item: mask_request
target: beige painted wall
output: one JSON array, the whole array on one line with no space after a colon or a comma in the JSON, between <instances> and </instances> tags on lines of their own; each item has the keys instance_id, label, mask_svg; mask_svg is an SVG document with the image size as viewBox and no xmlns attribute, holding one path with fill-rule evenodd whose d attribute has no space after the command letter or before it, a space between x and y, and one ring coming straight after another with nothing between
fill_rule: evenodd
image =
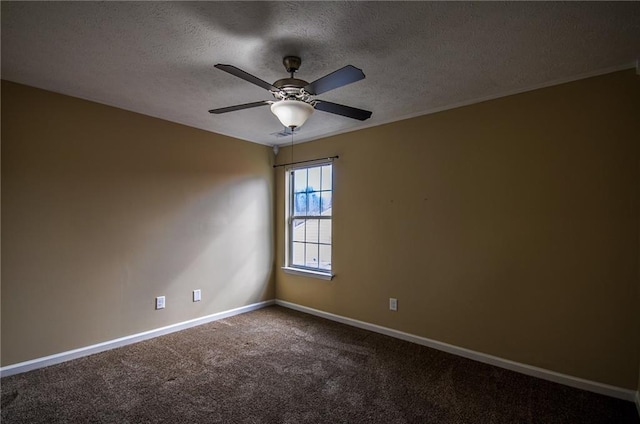
<instances>
[{"instance_id":1,"label":"beige painted wall","mask_svg":"<svg viewBox=\"0 0 640 424\"><path fill-rule=\"evenodd\" d=\"M294 149L294 160L340 154L335 164L334 238L336 279L328 282L284 275L276 266L278 298L568 374L628 388L638 387L638 312L633 300L638 290L639 240L631 234L640 234L638 125L635 120L640 98L638 78L631 70L298 145ZM2 366L124 336L274 297L271 213L273 188L270 149L129 112L2 81L2 101L2 362ZM276 172L277 265L282 264L283 173ZM154 312L153 298L166 294L168 309ZM204 301L191 303L191 289L202 288ZM387 311L390 296L399 297L399 312ZM289 160L290 152L283 148L278 160Z\"/></svg>"},{"instance_id":2,"label":"beige painted wall","mask_svg":"<svg viewBox=\"0 0 640 424\"><path fill-rule=\"evenodd\" d=\"M269 148L110 107L2 81L2 366L125 336L268 299L274 298L273 265L273 189L272 153ZM154 297L165 294L168 306L162 311L154 311ZM200 287L204 299L198 303L191 302L192 290Z\"/></svg>"},{"instance_id":3,"label":"beige painted wall","mask_svg":"<svg viewBox=\"0 0 640 424\"><path fill-rule=\"evenodd\" d=\"M294 161L339 154L335 165L333 281L328 282L276 272L276 295L280 299L570 375L630 389L637 387L638 363L637 301L638 279L639 184L640 80L631 70L531 92L294 146ZM283 171L276 173L277 265L283 264ZM399 312L388 311L388 297L398 297ZM278 157L281 163L290 159L290 151L284 148Z\"/></svg>"}]
</instances>

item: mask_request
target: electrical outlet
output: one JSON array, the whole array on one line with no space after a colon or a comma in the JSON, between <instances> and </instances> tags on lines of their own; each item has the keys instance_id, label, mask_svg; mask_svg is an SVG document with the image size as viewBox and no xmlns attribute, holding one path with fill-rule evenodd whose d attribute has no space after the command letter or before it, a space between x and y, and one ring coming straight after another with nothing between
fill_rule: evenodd
<instances>
[{"instance_id":1,"label":"electrical outlet","mask_svg":"<svg viewBox=\"0 0 640 424\"><path fill-rule=\"evenodd\" d=\"M201 289L197 289L193 291L193 302L196 302L201 301Z\"/></svg>"},{"instance_id":2,"label":"electrical outlet","mask_svg":"<svg viewBox=\"0 0 640 424\"><path fill-rule=\"evenodd\" d=\"M165 296L160 296L156 297L156 310L163 309L165 308Z\"/></svg>"},{"instance_id":3,"label":"electrical outlet","mask_svg":"<svg viewBox=\"0 0 640 424\"><path fill-rule=\"evenodd\" d=\"M393 311L397 311L398 306L398 302L396 298L390 298L389 301L389 309Z\"/></svg>"}]
</instances>

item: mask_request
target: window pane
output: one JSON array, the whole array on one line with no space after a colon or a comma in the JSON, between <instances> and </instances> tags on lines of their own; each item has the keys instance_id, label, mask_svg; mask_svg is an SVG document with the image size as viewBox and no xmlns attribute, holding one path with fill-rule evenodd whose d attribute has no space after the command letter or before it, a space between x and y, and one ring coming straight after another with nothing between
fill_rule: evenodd
<instances>
[{"instance_id":1,"label":"window pane","mask_svg":"<svg viewBox=\"0 0 640 424\"><path fill-rule=\"evenodd\" d=\"M293 220L292 236L294 241L304 242L305 240L305 227L304 220Z\"/></svg>"},{"instance_id":2,"label":"window pane","mask_svg":"<svg viewBox=\"0 0 640 424\"><path fill-rule=\"evenodd\" d=\"M294 193L304 192L306 191L307 183L307 169L304 169L300 170L295 170L294 173Z\"/></svg>"},{"instance_id":3,"label":"window pane","mask_svg":"<svg viewBox=\"0 0 640 424\"><path fill-rule=\"evenodd\" d=\"M295 193L293 201L294 201L294 215L307 215L307 199L308 195L304 192L299 193Z\"/></svg>"},{"instance_id":4,"label":"window pane","mask_svg":"<svg viewBox=\"0 0 640 424\"><path fill-rule=\"evenodd\" d=\"M319 192L308 192L307 197L308 204L307 214L313 216L320 215L320 205L321 201Z\"/></svg>"},{"instance_id":5,"label":"window pane","mask_svg":"<svg viewBox=\"0 0 640 424\"><path fill-rule=\"evenodd\" d=\"M300 265L304 266L304 256L305 244L303 243L294 242L292 248L292 264L295 265Z\"/></svg>"},{"instance_id":6,"label":"window pane","mask_svg":"<svg viewBox=\"0 0 640 424\"><path fill-rule=\"evenodd\" d=\"M321 190L332 190L332 165L322 166L321 185Z\"/></svg>"},{"instance_id":7,"label":"window pane","mask_svg":"<svg viewBox=\"0 0 640 424\"><path fill-rule=\"evenodd\" d=\"M332 221L324 219L319 221L319 243L331 244L332 240Z\"/></svg>"},{"instance_id":8,"label":"window pane","mask_svg":"<svg viewBox=\"0 0 640 424\"><path fill-rule=\"evenodd\" d=\"M324 216L331 216L332 214L332 192L322 192L321 195L320 201L321 215Z\"/></svg>"},{"instance_id":9,"label":"window pane","mask_svg":"<svg viewBox=\"0 0 640 424\"><path fill-rule=\"evenodd\" d=\"M290 249L290 266L307 268L326 271L331 271L332 237L332 225L331 221L332 209L332 164L292 170L289 197L293 215L290 227L290 238L288 242ZM300 219L307 216L313 219Z\"/></svg>"},{"instance_id":10,"label":"window pane","mask_svg":"<svg viewBox=\"0 0 640 424\"><path fill-rule=\"evenodd\" d=\"M331 270L331 250L332 250L330 245L319 245L319 268L325 270Z\"/></svg>"},{"instance_id":11,"label":"window pane","mask_svg":"<svg viewBox=\"0 0 640 424\"><path fill-rule=\"evenodd\" d=\"M309 189L309 191L320 191L320 183L321 179L320 177L321 171L321 167L314 167L308 169L308 179L307 186Z\"/></svg>"},{"instance_id":12,"label":"window pane","mask_svg":"<svg viewBox=\"0 0 640 424\"><path fill-rule=\"evenodd\" d=\"M308 219L310 220L306 220L306 236L305 241L308 242L317 243L318 241L318 236L319 224L317 219Z\"/></svg>"},{"instance_id":13,"label":"window pane","mask_svg":"<svg viewBox=\"0 0 640 424\"><path fill-rule=\"evenodd\" d=\"M305 266L312 268L318 268L318 245L316 244L306 244L306 251L305 256L306 262Z\"/></svg>"}]
</instances>

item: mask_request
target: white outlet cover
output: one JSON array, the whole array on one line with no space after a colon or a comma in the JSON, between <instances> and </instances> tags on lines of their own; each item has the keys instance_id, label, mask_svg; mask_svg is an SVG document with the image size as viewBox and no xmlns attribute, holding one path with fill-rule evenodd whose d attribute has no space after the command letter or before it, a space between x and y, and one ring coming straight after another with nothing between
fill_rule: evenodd
<instances>
[{"instance_id":1,"label":"white outlet cover","mask_svg":"<svg viewBox=\"0 0 640 424\"><path fill-rule=\"evenodd\" d=\"M165 307L165 296L160 296L156 297L156 309L164 309Z\"/></svg>"},{"instance_id":2,"label":"white outlet cover","mask_svg":"<svg viewBox=\"0 0 640 424\"><path fill-rule=\"evenodd\" d=\"M196 302L201 301L201 289L197 289L193 291L193 302Z\"/></svg>"},{"instance_id":3,"label":"white outlet cover","mask_svg":"<svg viewBox=\"0 0 640 424\"><path fill-rule=\"evenodd\" d=\"M389 309L393 311L397 311L398 306L398 302L396 298L390 298L389 301Z\"/></svg>"}]
</instances>

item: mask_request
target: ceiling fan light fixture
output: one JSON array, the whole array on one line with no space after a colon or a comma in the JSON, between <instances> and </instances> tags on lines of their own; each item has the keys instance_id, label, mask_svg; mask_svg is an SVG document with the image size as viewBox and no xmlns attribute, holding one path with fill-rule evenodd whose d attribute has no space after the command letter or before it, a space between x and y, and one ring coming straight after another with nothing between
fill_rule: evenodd
<instances>
[{"instance_id":1,"label":"ceiling fan light fixture","mask_svg":"<svg viewBox=\"0 0 640 424\"><path fill-rule=\"evenodd\" d=\"M271 111L280 121L285 127L294 128L302 126L314 111L314 107L310 104L299 100L289 100L285 99L273 103L271 106Z\"/></svg>"}]
</instances>

